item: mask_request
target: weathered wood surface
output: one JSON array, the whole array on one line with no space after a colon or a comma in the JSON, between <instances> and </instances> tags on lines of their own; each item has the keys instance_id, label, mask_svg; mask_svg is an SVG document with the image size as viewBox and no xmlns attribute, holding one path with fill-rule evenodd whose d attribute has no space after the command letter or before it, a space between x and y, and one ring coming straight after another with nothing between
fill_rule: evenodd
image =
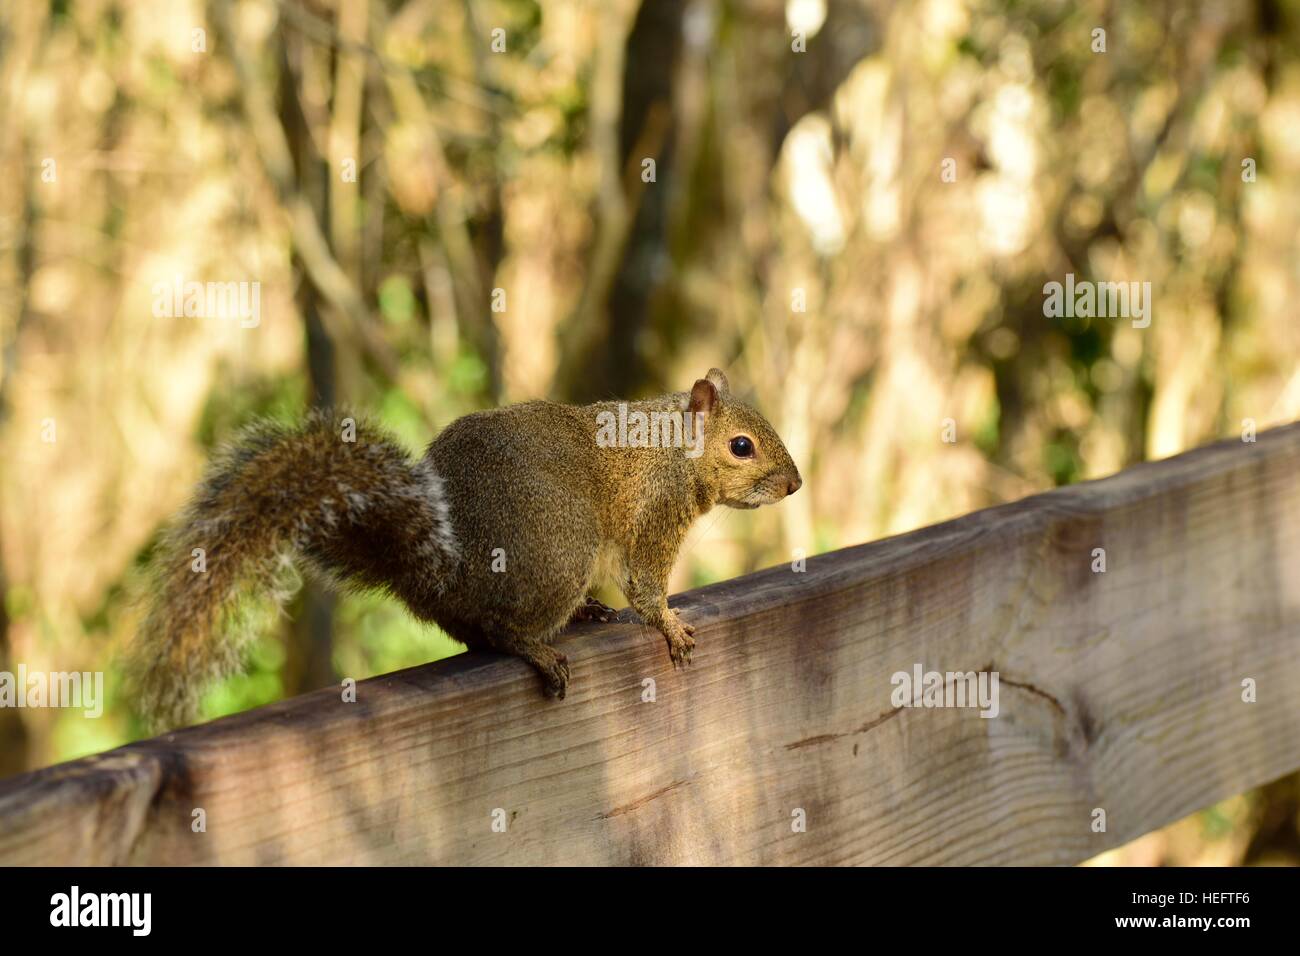
<instances>
[{"instance_id":1,"label":"weathered wood surface","mask_svg":"<svg viewBox=\"0 0 1300 956\"><path fill-rule=\"evenodd\" d=\"M694 665L674 673L660 637L633 622L585 627L561 640L574 670L568 700L547 702L527 666L509 659L469 655L364 681L355 704L328 690L0 783L0 863L899 864L1067 864L1083 860L1210 803L1300 768L1300 424L1262 434L1257 444L1228 442L894 538L813 558L804 573L776 568L686 594L674 602L698 628ZM938 671L998 670L1001 715L985 720L969 709L894 709L890 676L919 664ZM1258 702L1242 702L1244 678L1258 681ZM1093 808L1106 810L1107 832L1092 832ZM1095 547L1106 549L1107 572L1091 571ZM206 833L190 830L195 807L206 810ZM791 831L795 808L806 812L807 832ZM642 702L645 678L656 681L656 701ZM506 833L492 831L497 808L509 819Z\"/></svg>"}]
</instances>

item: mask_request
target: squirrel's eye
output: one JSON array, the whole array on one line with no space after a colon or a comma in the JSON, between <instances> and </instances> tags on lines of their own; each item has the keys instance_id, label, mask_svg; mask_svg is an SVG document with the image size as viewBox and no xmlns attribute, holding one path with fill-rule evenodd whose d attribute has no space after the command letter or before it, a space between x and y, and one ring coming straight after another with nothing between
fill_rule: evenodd
<instances>
[{"instance_id":1,"label":"squirrel's eye","mask_svg":"<svg viewBox=\"0 0 1300 956\"><path fill-rule=\"evenodd\" d=\"M737 458L747 458L752 457L754 450L752 441L747 436L737 436L732 439L730 443L730 450Z\"/></svg>"}]
</instances>

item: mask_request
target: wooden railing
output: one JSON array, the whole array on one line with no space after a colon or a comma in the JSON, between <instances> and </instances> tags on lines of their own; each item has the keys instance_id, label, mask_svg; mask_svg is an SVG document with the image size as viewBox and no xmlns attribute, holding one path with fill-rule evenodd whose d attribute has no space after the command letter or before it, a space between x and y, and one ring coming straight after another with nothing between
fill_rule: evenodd
<instances>
[{"instance_id":1,"label":"wooden railing","mask_svg":"<svg viewBox=\"0 0 1300 956\"><path fill-rule=\"evenodd\" d=\"M0 782L0 863L891 864L1066 864L1081 861L1214 802L1300 768L1300 424L1261 434L1257 443L1227 442L878 542L811 558L802 572L783 566L685 594L673 602L698 629L694 664L674 672L661 637L635 622L583 627L561 639L574 675L565 701L544 700L532 671L514 659L470 654L360 682L354 704L331 689ZM998 714L985 718L976 707L895 707L895 673L998 672Z\"/></svg>"}]
</instances>

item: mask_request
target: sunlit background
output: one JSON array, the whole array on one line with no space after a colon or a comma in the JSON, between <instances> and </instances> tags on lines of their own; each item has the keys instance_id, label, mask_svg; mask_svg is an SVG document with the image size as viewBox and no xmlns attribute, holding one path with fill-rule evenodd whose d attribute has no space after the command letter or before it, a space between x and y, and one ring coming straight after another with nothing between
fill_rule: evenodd
<instances>
[{"instance_id":1,"label":"sunlit background","mask_svg":"<svg viewBox=\"0 0 1300 956\"><path fill-rule=\"evenodd\" d=\"M110 706L99 721L53 709L0 710L0 776L101 750L140 735L120 690L118 658L141 616L135 597L156 533L192 489L212 448L256 415L294 419L312 402L337 402L378 417L415 450L461 413L527 397L579 401L682 389L717 364L776 424L805 477L805 491L776 509L709 516L691 535L672 584L677 591L789 559L881 537L1223 438L1300 418L1300 2L1012 2L829 0L242 0L12 0L0 8L0 670L106 670ZM213 692L211 716L455 653L460 648L383 598L332 596L310 583L240 677ZM1126 864L1300 862L1300 776L1222 803L1101 858ZM1045 317L1043 286L1072 272L1079 280L1151 282L1154 321ZM260 319L155 317L156 287L184 280L260 283Z\"/></svg>"}]
</instances>

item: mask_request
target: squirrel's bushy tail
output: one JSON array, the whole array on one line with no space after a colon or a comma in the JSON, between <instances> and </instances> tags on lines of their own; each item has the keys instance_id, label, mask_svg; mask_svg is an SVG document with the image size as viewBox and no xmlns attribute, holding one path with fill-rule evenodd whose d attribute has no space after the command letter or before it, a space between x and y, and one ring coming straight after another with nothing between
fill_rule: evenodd
<instances>
[{"instance_id":1,"label":"squirrel's bushy tail","mask_svg":"<svg viewBox=\"0 0 1300 956\"><path fill-rule=\"evenodd\" d=\"M253 635L249 597L285 598L295 553L345 583L389 588L414 608L435 596L458 552L441 481L426 459L416 462L384 433L334 412L316 411L299 428L254 425L214 461L196 496L161 542L155 562L153 601L128 661L138 708L155 727L173 727L195 719L202 692L214 681L240 669L243 647Z\"/></svg>"}]
</instances>

